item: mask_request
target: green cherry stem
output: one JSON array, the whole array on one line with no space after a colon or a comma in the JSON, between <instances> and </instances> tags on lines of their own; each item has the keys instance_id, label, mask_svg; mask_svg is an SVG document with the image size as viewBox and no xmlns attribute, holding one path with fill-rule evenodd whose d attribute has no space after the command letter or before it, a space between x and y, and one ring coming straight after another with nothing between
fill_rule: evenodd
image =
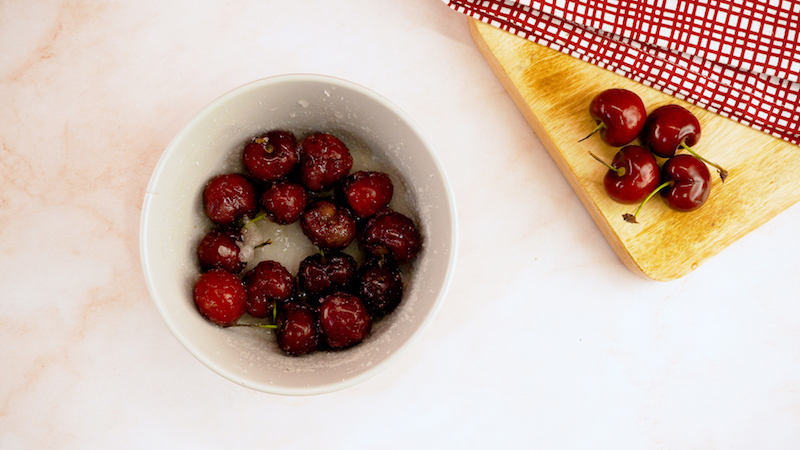
<instances>
[{"instance_id":1,"label":"green cherry stem","mask_svg":"<svg viewBox=\"0 0 800 450\"><path fill-rule=\"evenodd\" d=\"M694 156L709 165L717 169L721 180L724 182L728 175L728 171L720 166L706 159L695 152L692 148L685 144L685 142L681 142L681 146L680 147L686 150Z\"/></svg>"},{"instance_id":2,"label":"green cherry stem","mask_svg":"<svg viewBox=\"0 0 800 450\"><path fill-rule=\"evenodd\" d=\"M257 222L267 216L267 212L262 212L254 217L254 218L246 221L240 228L245 228ZM271 240L267 238L267 240L253 247L254 250L272 244Z\"/></svg>"},{"instance_id":3,"label":"green cherry stem","mask_svg":"<svg viewBox=\"0 0 800 450\"><path fill-rule=\"evenodd\" d=\"M267 216L266 212L261 212L253 218L248 220L243 223L242 228L244 228L248 226L257 222Z\"/></svg>"},{"instance_id":4,"label":"green cherry stem","mask_svg":"<svg viewBox=\"0 0 800 450\"><path fill-rule=\"evenodd\" d=\"M610 164L604 161L600 158L590 151L589 152L589 153L592 157L605 166L609 168L608 169L616 172L618 176L624 176L626 171L625 167L621 167L617 168L614 167Z\"/></svg>"},{"instance_id":5,"label":"green cherry stem","mask_svg":"<svg viewBox=\"0 0 800 450\"><path fill-rule=\"evenodd\" d=\"M579 142L581 142L587 139L597 132L598 131L603 128L605 128L605 124L602 122L600 122L593 130L590 134L583 138L578 141Z\"/></svg>"},{"instance_id":6,"label":"green cherry stem","mask_svg":"<svg viewBox=\"0 0 800 450\"><path fill-rule=\"evenodd\" d=\"M253 324L245 324L237 323L230 326L239 327L245 327L262 328L273 329L277 329L277 325L271 324L261 324L257 323Z\"/></svg>"},{"instance_id":7,"label":"green cherry stem","mask_svg":"<svg viewBox=\"0 0 800 450\"><path fill-rule=\"evenodd\" d=\"M627 213L622 216L625 221L629 223L639 223L636 221L636 217L639 213L643 207L657 192L661 191L665 187L673 185L674 181L671 180L663 183L650 193L640 204L636 210L634 214Z\"/></svg>"}]
</instances>

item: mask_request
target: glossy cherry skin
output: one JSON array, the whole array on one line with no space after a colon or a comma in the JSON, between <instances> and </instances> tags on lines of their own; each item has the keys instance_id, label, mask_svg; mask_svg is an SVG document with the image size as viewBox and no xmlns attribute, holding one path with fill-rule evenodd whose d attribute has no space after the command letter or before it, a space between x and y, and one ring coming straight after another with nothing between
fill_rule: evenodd
<instances>
[{"instance_id":1,"label":"glossy cherry skin","mask_svg":"<svg viewBox=\"0 0 800 450\"><path fill-rule=\"evenodd\" d=\"M421 248L422 238L412 219L388 208L368 219L358 238L362 248L369 254L375 257L390 257L400 264L407 263L416 257Z\"/></svg>"},{"instance_id":2,"label":"glossy cherry skin","mask_svg":"<svg viewBox=\"0 0 800 450\"><path fill-rule=\"evenodd\" d=\"M610 198L617 202L625 204L632 204L640 202L659 186L661 178L661 170L656 159L651 152L641 146L629 145L617 152L611 162L612 167L623 170L622 175L614 170L609 169L604 178L604 187Z\"/></svg>"},{"instance_id":3,"label":"glossy cherry skin","mask_svg":"<svg viewBox=\"0 0 800 450\"><path fill-rule=\"evenodd\" d=\"M710 174L706 164L690 154L679 154L666 161L662 168L662 182L674 181L672 185L662 189L660 193L671 209L682 212L692 211L702 206L708 198L711 190Z\"/></svg>"},{"instance_id":4,"label":"glossy cherry skin","mask_svg":"<svg viewBox=\"0 0 800 450\"><path fill-rule=\"evenodd\" d=\"M245 313L247 294L243 284L238 277L222 269L213 269L202 274L196 283L193 290L194 301L199 311L206 319L220 326L231 326Z\"/></svg>"},{"instance_id":5,"label":"glossy cherry skin","mask_svg":"<svg viewBox=\"0 0 800 450\"><path fill-rule=\"evenodd\" d=\"M643 145L651 150L656 155L665 158L672 157L683 142L690 147L694 146L699 140L701 136L701 127L698 120L691 112L679 105L669 104L660 107L650 113L642 130L640 137Z\"/></svg>"},{"instance_id":6,"label":"glossy cherry skin","mask_svg":"<svg viewBox=\"0 0 800 450\"><path fill-rule=\"evenodd\" d=\"M359 269L356 282L357 286L357 293L370 313L376 317L383 316L393 311L402 301L403 289L400 268L390 259L375 259L367 260Z\"/></svg>"},{"instance_id":7,"label":"glossy cherry skin","mask_svg":"<svg viewBox=\"0 0 800 450\"><path fill-rule=\"evenodd\" d=\"M261 195L261 202L270 220L278 224L285 225L296 222L300 218L309 201L309 196L306 190L301 184L288 181L284 181L273 184Z\"/></svg>"},{"instance_id":8,"label":"glossy cherry skin","mask_svg":"<svg viewBox=\"0 0 800 450\"><path fill-rule=\"evenodd\" d=\"M316 313L306 305L291 301L278 303L276 323L277 327L276 332L277 342L280 349L287 354L297 356L313 352L318 348L322 333Z\"/></svg>"},{"instance_id":9,"label":"glossy cherry skin","mask_svg":"<svg viewBox=\"0 0 800 450\"><path fill-rule=\"evenodd\" d=\"M337 291L349 291L351 284L355 278L357 270L356 260L350 255L339 252L335 252L328 254L316 254L308 256L300 263L297 275L299 288L314 297L322 296Z\"/></svg>"},{"instance_id":10,"label":"glossy cherry skin","mask_svg":"<svg viewBox=\"0 0 800 450\"><path fill-rule=\"evenodd\" d=\"M238 242L242 240L241 234L236 231L220 230L212 230L201 240L197 250L199 264L202 271L206 271L215 268L219 268L238 275L245 267L245 262L240 259L240 249Z\"/></svg>"},{"instance_id":11,"label":"glossy cherry skin","mask_svg":"<svg viewBox=\"0 0 800 450\"><path fill-rule=\"evenodd\" d=\"M257 209L257 204L255 188L243 175L234 173L215 176L205 187L203 193L203 199L205 214L215 223L222 226L232 226L241 217L254 214Z\"/></svg>"},{"instance_id":12,"label":"glossy cherry skin","mask_svg":"<svg viewBox=\"0 0 800 450\"><path fill-rule=\"evenodd\" d=\"M300 220L301 229L314 245L324 250L339 250L348 246L356 236L356 221L350 209L329 200L322 199L314 202L306 208Z\"/></svg>"},{"instance_id":13,"label":"glossy cherry skin","mask_svg":"<svg viewBox=\"0 0 800 450\"><path fill-rule=\"evenodd\" d=\"M323 133L308 135L300 144L300 181L310 190L315 192L327 190L333 188L335 184L347 176L353 165L353 160L349 150L342 141L332 135Z\"/></svg>"},{"instance_id":14,"label":"glossy cherry skin","mask_svg":"<svg viewBox=\"0 0 800 450\"><path fill-rule=\"evenodd\" d=\"M323 298L318 309L318 314L322 331L329 346L334 349L350 347L359 343L369 334L372 324L372 319L362 301L356 296L340 292L329 295Z\"/></svg>"},{"instance_id":15,"label":"glossy cherry skin","mask_svg":"<svg viewBox=\"0 0 800 450\"><path fill-rule=\"evenodd\" d=\"M388 206L393 196L393 184L388 174L380 172L368 171L359 171L350 175L342 182L341 189L342 196L358 218L363 218L371 216Z\"/></svg>"},{"instance_id":16,"label":"glossy cherry skin","mask_svg":"<svg viewBox=\"0 0 800 450\"><path fill-rule=\"evenodd\" d=\"M299 155L296 137L290 131L274 130L255 138L245 146L242 156L244 167L249 174L258 179L271 182L281 180L290 174L299 160Z\"/></svg>"},{"instance_id":17,"label":"glossy cherry skin","mask_svg":"<svg viewBox=\"0 0 800 450\"><path fill-rule=\"evenodd\" d=\"M639 96L633 92L623 89L608 89L595 96L590 104L589 113L596 123L605 125L599 131L602 140L611 146L620 147L631 143L640 133L645 123L647 115L643 102Z\"/></svg>"},{"instance_id":18,"label":"glossy cherry skin","mask_svg":"<svg viewBox=\"0 0 800 450\"><path fill-rule=\"evenodd\" d=\"M296 280L286 268L276 261L267 260L260 262L257 266L246 273L243 278L247 296L246 307L247 311L252 317L261 318L269 317L276 302L287 300L294 295L296 287Z\"/></svg>"}]
</instances>

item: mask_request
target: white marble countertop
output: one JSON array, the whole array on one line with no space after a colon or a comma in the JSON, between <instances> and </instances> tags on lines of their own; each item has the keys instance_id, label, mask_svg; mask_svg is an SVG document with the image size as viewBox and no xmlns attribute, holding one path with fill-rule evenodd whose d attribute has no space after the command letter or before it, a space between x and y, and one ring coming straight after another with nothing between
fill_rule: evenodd
<instances>
[{"instance_id":1,"label":"white marble countertop","mask_svg":"<svg viewBox=\"0 0 800 450\"><path fill-rule=\"evenodd\" d=\"M36 2L10 0L0 3L0 332L0 448L421 448L800 449L800 240L796 239L800 206L793 206L678 281L661 283L638 278L618 260L473 43L465 19L438 0L251 1L247 0L184 2L99 0ZM230 382L203 366L171 335L148 295L139 261L139 220L145 188L158 158L175 133L206 104L227 91L256 79L285 73L317 73L348 79L384 95L406 111L430 138L450 177L459 210L460 246L456 275L444 304L429 330L393 365L360 385L318 397L286 397L256 392Z\"/></svg>"}]
</instances>

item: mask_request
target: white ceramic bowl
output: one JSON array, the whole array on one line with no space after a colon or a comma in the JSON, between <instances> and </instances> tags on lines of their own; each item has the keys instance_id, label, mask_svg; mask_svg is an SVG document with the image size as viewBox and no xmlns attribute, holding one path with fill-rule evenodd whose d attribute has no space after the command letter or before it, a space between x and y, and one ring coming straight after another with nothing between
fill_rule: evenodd
<instances>
[{"instance_id":1,"label":"white ceramic bowl","mask_svg":"<svg viewBox=\"0 0 800 450\"><path fill-rule=\"evenodd\" d=\"M394 361L422 332L434 317L444 298L454 270L457 240L457 226L454 199L445 174L433 148L410 118L386 99L367 89L347 81L319 75L286 75L256 81L229 92L206 107L182 129L165 150L153 174L145 196L141 221L140 248L144 273L150 294L165 321L178 340L198 359L217 373L237 383L260 391L292 395L317 394L348 387L370 377ZM376 324L370 336L360 345L343 351L314 353L300 357L290 357L279 353L272 331L250 328L220 328L202 318L193 303L192 288L199 274L196 258L196 245L211 225L202 212L201 190L210 178L235 166L244 143L253 136L275 128L295 130L312 130L353 135L396 171L405 182L418 217L424 244L412 267L403 301L396 311ZM298 267L286 267L295 274Z\"/></svg>"}]
</instances>

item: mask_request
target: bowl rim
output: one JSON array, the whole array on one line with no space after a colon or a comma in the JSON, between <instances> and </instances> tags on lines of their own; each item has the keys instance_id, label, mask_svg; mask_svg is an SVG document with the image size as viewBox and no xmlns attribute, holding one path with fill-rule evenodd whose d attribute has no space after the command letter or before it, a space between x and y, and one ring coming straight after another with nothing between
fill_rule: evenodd
<instances>
[{"instance_id":1,"label":"bowl rim","mask_svg":"<svg viewBox=\"0 0 800 450\"><path fill-rule=\"evenodd\" d=\"M139 245L141 264L149 295L173 336L197 359L217 374L235 383L261 392L294 396L322 394L341 390L360 383L374 376L397 361L425 332L439 312L453 280L457 258L459 228L455 198L450 181L438 154L425 134L409 115L385 97L359 84L340 78L326 75L303 73L270 76L252 81L228 91L212 101L186 122L165 148L156 164L145 191L140 220ZM155 187L165 172L165 162L196 121L216 110L223 104L247 91L270 85L295 81L326 83L346 87L370 98L389 110L410 127L423 143L431 158L436 170L441 176L448 205L448 214L451 220L448 267L440 290L432 308L420 324L400 346L386 358L359 374L337 381L302 387L291 387L251 382L220 366L204 356L202 351L196 348L181 335L168 318L168 314L163 304L157 300L157 289L153 281L154 268L150 266L147 245L149 235L147 225L152 210Z\"/></svg>"}]
</instances>

